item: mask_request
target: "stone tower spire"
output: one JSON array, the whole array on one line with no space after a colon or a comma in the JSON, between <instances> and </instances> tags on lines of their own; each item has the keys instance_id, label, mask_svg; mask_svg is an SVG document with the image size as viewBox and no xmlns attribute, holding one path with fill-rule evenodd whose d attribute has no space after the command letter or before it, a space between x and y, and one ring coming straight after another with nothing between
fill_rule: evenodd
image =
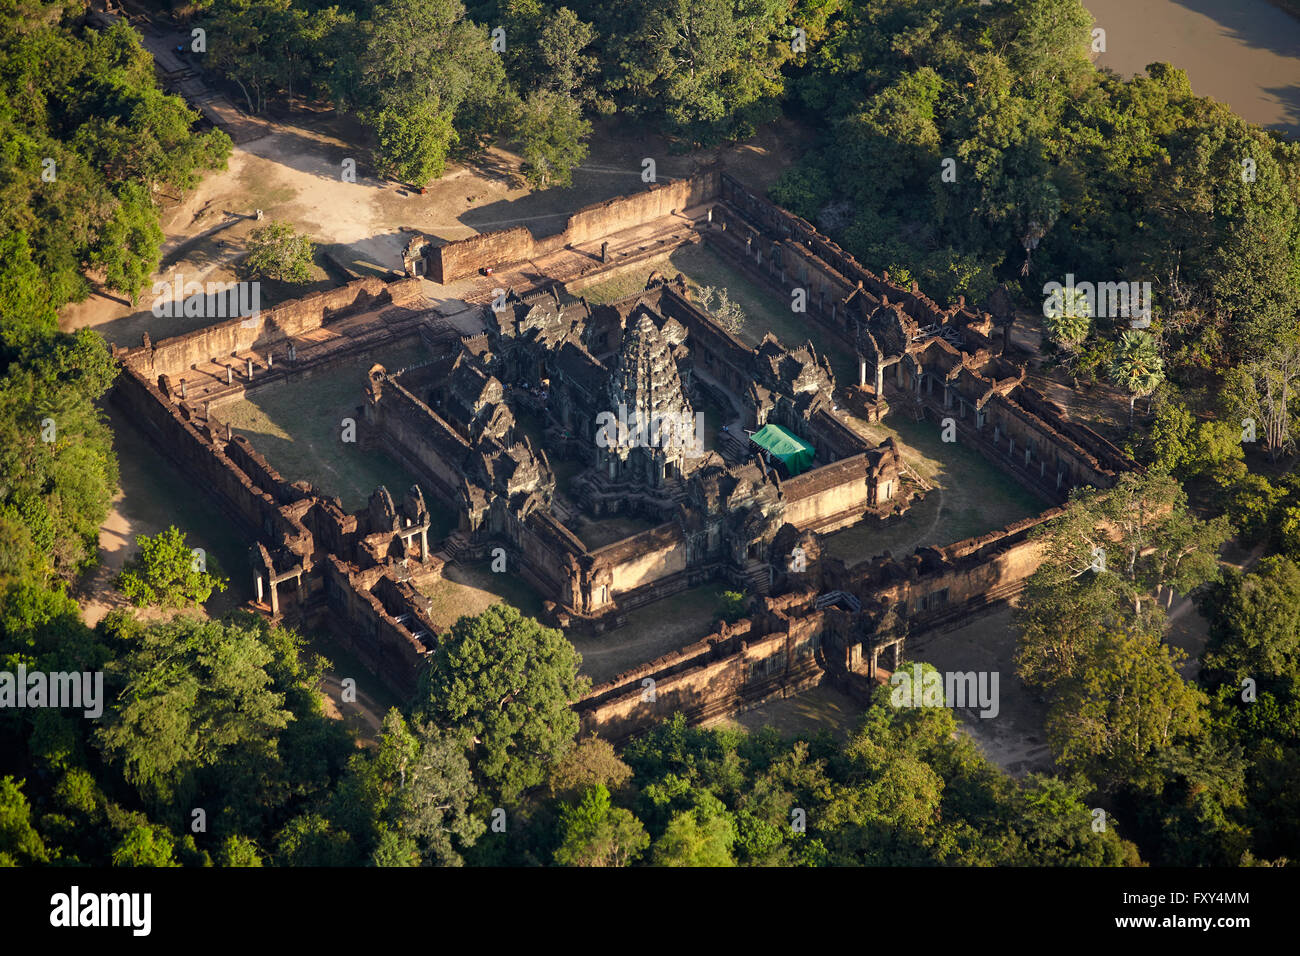
<instances>
[{"instance_id":1,"label":"stone tower spire","mask_svg":"<svg viewBox=\"0 0 1300 956\"><path fill-rule=\"evenodd\" d=\"M686 453L699 454L691 445L695 438L693 409L686 399L668 338L656 324L650 311L642 306L627 319L619 354L609 382L607 411L619 419L618 441L598 442L597 460L604 473L613 480L628 480L658 486L667 478L680 477Z\"/></svg>"}]
</instances>

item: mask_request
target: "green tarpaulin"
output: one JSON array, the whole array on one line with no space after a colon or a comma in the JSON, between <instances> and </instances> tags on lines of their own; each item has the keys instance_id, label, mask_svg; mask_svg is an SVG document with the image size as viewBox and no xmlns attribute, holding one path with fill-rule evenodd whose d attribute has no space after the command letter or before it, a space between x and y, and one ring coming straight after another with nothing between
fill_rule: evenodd
<instances>
[{"instance_id":1,"label":"green tarpaulin","mask_svg":"<svg viewBox=\"0 0 1300 956\"><path fill-rule=\"evenodd\" d=\"M779 425L768 424L751 436L753 442L783 463L791 476L798 475L811 465L815 456L815 450L813 446Z\"/></svg>"}]
</instances>

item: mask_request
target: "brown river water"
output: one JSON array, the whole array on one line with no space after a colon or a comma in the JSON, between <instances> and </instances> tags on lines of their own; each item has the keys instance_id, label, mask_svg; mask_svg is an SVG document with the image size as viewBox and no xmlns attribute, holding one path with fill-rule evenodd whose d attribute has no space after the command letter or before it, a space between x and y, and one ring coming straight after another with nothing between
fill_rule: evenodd
<instances>
[{"instance_id":1,"label":"brown river water","mask_svg":"<svg viewBox=\"0 0 1300 956\"><path fill-rule=\"evenodd\" d=\"M1097 26L1105 30L1106 49L1095 61L1125 76L1141 71L1148 63L1165 61L1186 71L1195 92L1225 103L1241 116L1264 127L1282 131L1300 139L1300 20L1263 0L1084 0L1085 7L1093 14Z\"/></svg>"}]
</instances>

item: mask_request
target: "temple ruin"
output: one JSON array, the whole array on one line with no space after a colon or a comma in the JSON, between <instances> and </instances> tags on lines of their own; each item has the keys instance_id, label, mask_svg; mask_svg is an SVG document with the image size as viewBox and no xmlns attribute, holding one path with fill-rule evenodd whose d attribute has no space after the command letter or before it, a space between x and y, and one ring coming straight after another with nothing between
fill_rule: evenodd
<instances>
[{"instance_id":1,"label":"temple ruin","mask_svg":"<svg viewBox=\"0 0 1300 956\"><path fill-rule=\"evenodd\" d=\"M749 596L748 614L704 639L607 681L575 704L586 729L620 741L678 709L700 722L828 679L862 695L901 660L905 644L1015 595L1040 558L1031 533L1079 486L1108 487L1133 462L1027 384L1025 360L1009 346L1009 308L996 299L980 310L961 300L946 308L867 270L813 228L716 170L576 211L559 234L539 239L522 226L443 245L416 234L403 257L405 275L366 279L171 339L114 351L124 368L113 396L248 536L257 610L279 621L328 629L399 694L409 694L439 633L420 589L452 562L498 556L542 596L548 624L616 636L624 615L707 581L724 582ZM900 519L926 488L911 476L892 439L873 445L849 425L852 416L876 422L891 408L952 432L1043 501L1044 513L994 533L900 556L880 554L850 565L821 553L822 536L853 526L878 527ZM357 441L386 454L417 478L413 488L377 488L366 507L350 512L306 482L283 478L247 440L221 424L221 408L253 391L320 374L357 378ZM645 263L685 243L704 243L821 328L856 362L857 381L836 382L831 361L810 342L741 342L694 301L684 277L655 273ZM810 466L795 475L746 437L767 425L778 426L812 449ZM611 303L589 304L582 290L619 274L645 277L641 290ZM392 369L369 359L379 345L417 345L424 359ZM592 532L619 516L635 516L647 529L608 541ZM424 297L430 279L462 304L454 317ZM454 530L439 541L430 537L433 511L452 515ZM647 678L658 690L651 701L641 693ZM481 331L464 333L467 315Z\"/></svg>"}]
</instances>

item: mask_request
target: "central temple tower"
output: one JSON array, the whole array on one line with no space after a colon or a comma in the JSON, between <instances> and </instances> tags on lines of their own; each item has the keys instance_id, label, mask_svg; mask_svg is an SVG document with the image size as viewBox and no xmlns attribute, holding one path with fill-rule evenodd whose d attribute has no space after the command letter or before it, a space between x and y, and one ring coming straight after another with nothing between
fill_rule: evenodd
<instances>
[{"instance_id":1,"label":"central temple tower","mask_svg":"<svg viewBox=\"0 0 1300 956\"><path fill-rule=\"evenodd\" d=\"M682 476L687 460L702 456L694 410L686 398L668 337L656 324L650 310L642 306L629 316L607 392L608 408L597 410L596 465L610 480L634 482L659 488L665 480Z\"/></svg>"}]
</instances>

